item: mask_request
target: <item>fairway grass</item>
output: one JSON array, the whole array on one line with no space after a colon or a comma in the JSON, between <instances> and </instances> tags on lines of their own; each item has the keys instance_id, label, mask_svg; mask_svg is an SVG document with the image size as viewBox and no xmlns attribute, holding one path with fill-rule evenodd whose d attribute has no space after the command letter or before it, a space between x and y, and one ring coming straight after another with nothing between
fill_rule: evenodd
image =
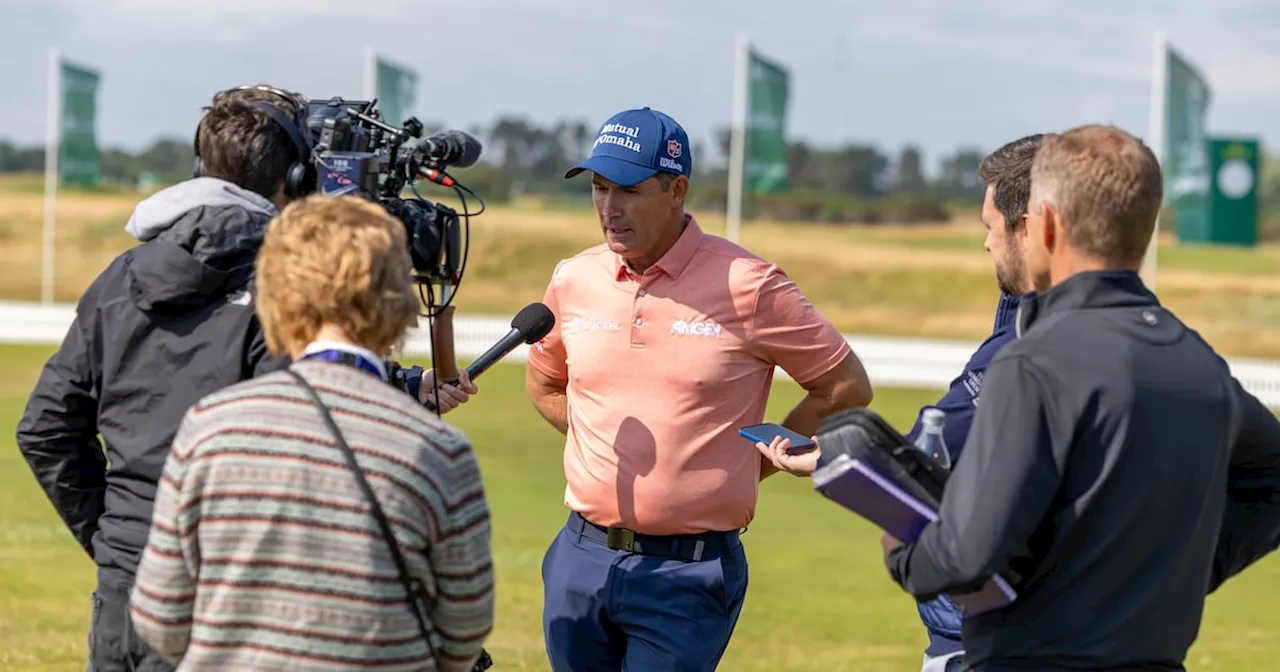
<instances>
[{"instance_id":1,"label":"fairway grass","mask_svg":"<svg viewBox=\"0 0 1280 672\"><path fill-rule=\"evenodd\" d=\"M984 231L976 218L975 214L945 225L912 226L884 225L856 227L749 221L744 224L741 243L757 254L779 264L823 312L844 332L980 341L989 334L997 295L990 259L982 248ZM1159 249L1157 286L1160 299L1225 355L1280 359L1280 245L1272 244L1253 249L1175 245L1167 235ZM601 241L598 226L589 210L546 209L527 203L521 207L494 206L473 221L470 254L463 283L455 301L459 314L513 314L529 302L540 301L555 263ZM55 287L58 300L72 303L117 253L137 243L122 230L140 195L67 193L59 197ZM40 295L42 197L39 192L15 188L25 182L0 182L0 299L36 300ZM699 216L703 229L716 234L725 231L722 215Z\"/></svg>"},{"instance_id":2,"label":"fairway grass","mask_svg":"<svg viewBox=\"0 0 1280 672\"><path fill-rule=\"evenodd\" d=\"M750 566L750 583L741 619L720 670L754 672L821 671L898 672L918 670L925 638L911 600L891 583L882 565L879 536L873 527L812 492L807 480L778 475L763 482L757 516L744 538ZM563 507L562 438L542 422L523 397L523 367L502 363L479 379L480 396L447 417L469 435L480 459L493 520L499 616L488 644L499 670L548 670L542 647L540 566L545 548L567 517ZM54 514L13 444L13 431L42 363L52 350L44 347L0 347L0 425L6 433L0 440L0 669L9 672L83 670L94 568ZM1273 669L1280 652L1280 610L1280 562L1272 556L1211 596L1200 638L1187 662L1192 670L1249 672ZM919 406L935 399L935 392L879 389L873 407L900 428L912 421ZM799 397L799 388L789 382L776 385L767 420L778 421Z\"/></svg>"}]
</instances>

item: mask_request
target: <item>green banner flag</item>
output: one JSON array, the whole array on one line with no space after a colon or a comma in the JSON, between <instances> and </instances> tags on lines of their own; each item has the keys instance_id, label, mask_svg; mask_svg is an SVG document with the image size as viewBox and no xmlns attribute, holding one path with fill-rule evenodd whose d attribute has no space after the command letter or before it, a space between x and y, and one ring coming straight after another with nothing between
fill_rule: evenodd
<instances>
[{"instance_id":1,"label":"green banner flag","mask_svg":"<svg viewBox=\"0 0 1280 672\"><path fill-rule=\"evenodd\" d=\"M61 99L60 130L58 172L63 183L91 187L100 186L102 179L100 156L96 137L97 123L97 94L101 75L95 70L64 61L60 64Z\"/></svg>"},{"instance_id":2,"label":"green banner flag","mask_svg":"<svg viewBox=\"0 0 1280 672\"><path fill-rule=\"evenodd\" d=\"M1210 227L1210 151L1207 133L1207 117L1211 94L1207 81L1196 68L1172 49L1166 49L1166 81L1163 166L1165 199L1172 207L1179 237L1201 238Z\"/></svg>"},{"instance_id":3,"label":"green banner flag","mask_svg":"<svg viewBox=\"0 0 1280 672\"><path fill-rule=\"evenodd\" d=\"M785 130L789 91L789 72L782 66L769 60L750 50L748 57L748 91L745 144L744 192L754 194L773 193L787 190L788 184L787 144Z\"/></svg>"},{"instance_id":4,"label":"green banner flag","mask_svg":"<svg viewBox=\"0 0 1280 672\"><path fill-rule=\"evenodd\" d=\"M385 122L400 128L408 118L416 115L418 76L416 70L395 63L375 54L370 56L372 60L371 68L373 81L373 94L378 100L378 108L382 114Z\"/></svg>"}]
</instances>

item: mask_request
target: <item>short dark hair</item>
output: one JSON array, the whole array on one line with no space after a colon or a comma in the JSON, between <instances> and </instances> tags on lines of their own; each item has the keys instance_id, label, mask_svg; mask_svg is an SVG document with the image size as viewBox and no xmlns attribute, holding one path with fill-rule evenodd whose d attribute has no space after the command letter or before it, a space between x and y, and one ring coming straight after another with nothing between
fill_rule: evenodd
<instances>
[{"instance_id":1,"label":"short dark hair","mask_svg":"<svg viewBox=\"0 0 1280 672\"><path fill-rule=\"evenodd\" d=\"M264 112L254 107L252 102L263 102L278 108L289 120L294 120L298 109L287 100L271 92L253 88L245 88L221 92L215 96L197 130L199 153L205 175L226 180L269 199L274 196L291 163L299 158L298 151L288 133ZM299 96L292 94L298 102L303 102Z\"/></svg>"},{"instance_id":2,"label":"short dark hair","mask_svg":"<svg viewBox=\"0 0 1280 672\"><path fill-rule=\"evenodd\" d=\"M1048 200L1056 206L1064 222L1068 244L1080 252L1105 261L1110 267L1135 268L1140 266L1151 240L1163 198L1163 176L1160 164L1151 149L1135 136L1111 125L1091 124L1074 128L1047 140L1033 164L1036 201Z\"/></svg>"},{"instance_id":3,"label":"short dark hair","mask_svg":"<svg viewBox=\"0 0 1280 672\"><path fill-rule=\"evenodd\" d=\"M1006 227L1014 227L1027 210L1030 193L1030 173L1035 156L1047 134L1034 134L1017 139L1002 146L985 157L981 163L978 171L979 179L986 185L994 187L993 201L996 208L1004 218Z\"/></svg>"}]
</instances>

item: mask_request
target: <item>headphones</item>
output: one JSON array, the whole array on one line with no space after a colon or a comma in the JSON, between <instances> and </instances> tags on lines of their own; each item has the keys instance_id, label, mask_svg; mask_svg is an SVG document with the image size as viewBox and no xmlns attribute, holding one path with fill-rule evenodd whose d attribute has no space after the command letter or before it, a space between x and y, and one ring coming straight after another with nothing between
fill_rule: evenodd
<instances>
[{"instance_id":1,"label":"headphones","mask_svg":"<svg viewBox=\"0 0 1280 672\"><path fill-rule=\"evenodd\" d=\"M222 96L237 91L253 89L270 93L288 102L295 109L292 121L275 106L261 101L251 101L247 104L264 113L286 132L292 141L296 150L296 155L287 168L285 173L284 194L291 199L305 196L315 189L315 168L311 160L313 150L308 133L304 132L308 115L306 107L296 98L279 89L261 85L247 85L219 92L215 97L215 101ZM198 123L193 144L194 155L193 177L198 178L204 176L204 167L200 157L199 138L200 125Z\"/></svg>"}]
</instances>

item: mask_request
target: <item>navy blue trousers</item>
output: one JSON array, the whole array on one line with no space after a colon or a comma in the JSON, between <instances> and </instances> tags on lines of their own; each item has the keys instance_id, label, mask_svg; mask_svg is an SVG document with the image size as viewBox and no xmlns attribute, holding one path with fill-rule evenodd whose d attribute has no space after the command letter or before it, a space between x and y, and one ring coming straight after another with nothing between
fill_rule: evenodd
<instances>
[{"instance_id":1,"label":"navy blue trousers","mask_svg":"<svg viewBox=\"0 0 1280 672\"><path fill-rule=\"evenodd\" d=\"M716 669L738 620L748 584L748 567L742 543L735 543L723 553L691 561L612 550L603 543L581 535L581 521L573 515L549 547L542 564L544 591L543 627L547 653L554 672L646 672L656 670L675 672L708 672Z\"/></svg>"}]
</instances>

